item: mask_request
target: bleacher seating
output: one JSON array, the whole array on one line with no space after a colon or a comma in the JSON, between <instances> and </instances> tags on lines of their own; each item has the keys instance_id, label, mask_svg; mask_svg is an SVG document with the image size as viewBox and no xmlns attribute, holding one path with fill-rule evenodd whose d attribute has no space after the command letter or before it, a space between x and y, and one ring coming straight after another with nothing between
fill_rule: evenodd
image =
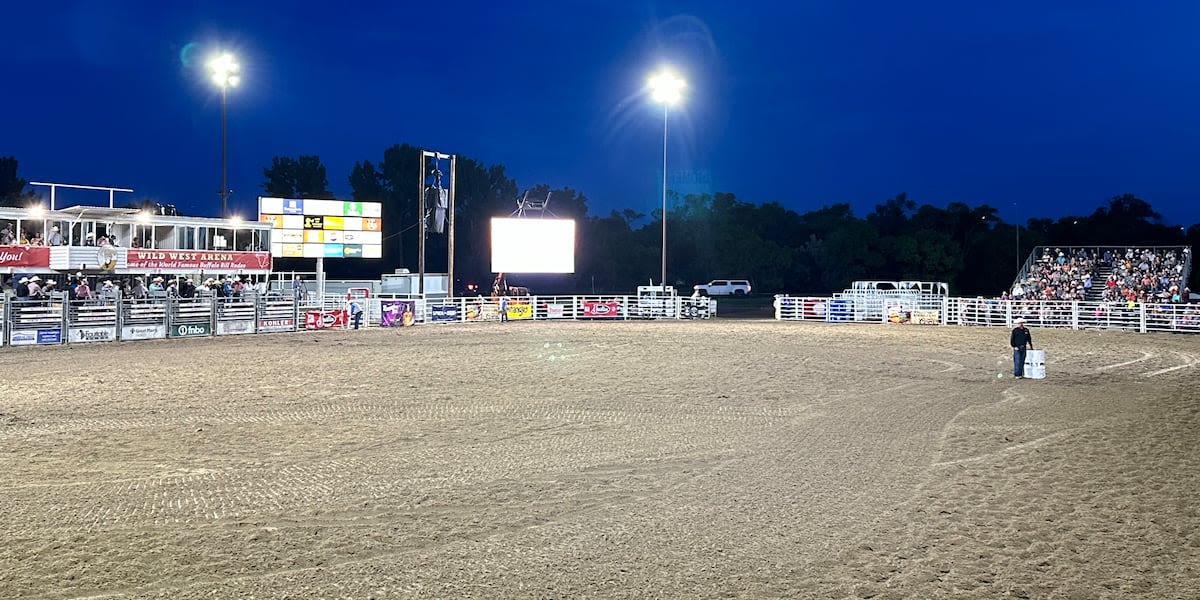
<instances>
[{"instance_id":1,"label":"bleacher seating","mask_svg":"<svg viewBox=\"0 0 1200 600\"><path fill-rule=\"evenodd\" d=\"M1080 248L1036 248L1010 290L1002 296L1020 300L1158 301L1187 302L1189 291L1186 286L1191 264L1190 248L1183 247L1159 247L1137 248L1116 246Z\"/></svg>"}]
</instances>

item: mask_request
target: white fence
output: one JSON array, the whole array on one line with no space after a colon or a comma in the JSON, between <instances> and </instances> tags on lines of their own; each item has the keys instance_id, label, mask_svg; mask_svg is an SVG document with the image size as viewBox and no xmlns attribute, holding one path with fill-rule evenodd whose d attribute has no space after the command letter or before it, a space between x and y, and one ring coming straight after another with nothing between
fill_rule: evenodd
<instances>
[{"instance_id":1,"label":"white fence","mask_svg":"<svg viewBox=\"0 0 1200 600\"><path fill-rule=\"evenodd\" d=\"M1165 332L1200 333L1200 304L1067 301L1020 301L936 296L880 297L800 297L780 296L775 299L775 319L834 323L849 322L1011 327L1015 318L1025 318L1030 326L1078 329L1112 329L1142 332Z\"/></svg>"},{"instance_id":2,"label":"white fence","mask_svg":"<svg viewBox=\"0 0 1200 600\"><path fill-rule=\"evenodd\" d=\"M263 296L249 294L236 298L222 298L207 294L191 298L173 298L68 300L64 294L35 301L0 298L0 346L49 345L163 338L203 337L351 327L354 323L350 303L344 295L329 294L324 299L298 302L292 297L273 293ZM508 321L565 319L588 320L669 319L709 318L717 302L707 298L676 297L666 298L640 298L636 296L537 296L507 299L503 308ZM385 295L354 299L363 312L362 326L403 326L419 324L501 321L501 301L485 298L425 299L402 295Z\"/></svg>"}]
</instances>

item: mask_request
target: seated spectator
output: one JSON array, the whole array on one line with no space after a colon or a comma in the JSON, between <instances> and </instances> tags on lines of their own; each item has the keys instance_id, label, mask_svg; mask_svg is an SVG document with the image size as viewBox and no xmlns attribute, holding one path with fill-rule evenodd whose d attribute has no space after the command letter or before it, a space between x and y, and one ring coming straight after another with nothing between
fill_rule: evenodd
<instances>
[{"instance_id":1,"label":"seated spectator","mask_svg":"<svg viewBox=\"0 0 1200 600\"><path fill-rule=\"evenodd\" d=\"M78 300L87 301L92 299L93 295L86 279L80 279L75 288L75 296Z\"/></svg>"}]
</instances>

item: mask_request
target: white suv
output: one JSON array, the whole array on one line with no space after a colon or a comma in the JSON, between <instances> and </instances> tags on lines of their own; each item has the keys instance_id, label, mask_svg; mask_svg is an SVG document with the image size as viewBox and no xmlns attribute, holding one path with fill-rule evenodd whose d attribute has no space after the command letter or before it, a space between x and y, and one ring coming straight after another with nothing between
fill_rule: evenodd
<instances>
[{"instance_id":1,"label":"white suv","mask_svg":"<svg viewBox=\"0 0 1200 600\"><path fill-rule=\"evenodd\" d=\"M747 280L731 279L733 280L714 280L706 284L694 285L694 295L705 296L728 295L733 295L737 296L746 295L751 292L751 283Z\"/></svg>"}]
</instances>

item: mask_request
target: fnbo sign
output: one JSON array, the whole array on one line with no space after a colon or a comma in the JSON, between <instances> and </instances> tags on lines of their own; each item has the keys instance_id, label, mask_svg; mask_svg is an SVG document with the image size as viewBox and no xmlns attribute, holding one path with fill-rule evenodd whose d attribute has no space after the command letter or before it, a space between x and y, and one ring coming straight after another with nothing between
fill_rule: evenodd
<instances>
[{"instance_id":1,"label":"fnbo sign","mask_svg":"<svg viewBox=\"0 0 1200 600\"><path fill-rule=\"evenodd\" d=\"M194 324L179 324L172 326L170 333L172 337L188 337L211 336L211 323L196 323Z\"/></svg>"}]
</instances>

